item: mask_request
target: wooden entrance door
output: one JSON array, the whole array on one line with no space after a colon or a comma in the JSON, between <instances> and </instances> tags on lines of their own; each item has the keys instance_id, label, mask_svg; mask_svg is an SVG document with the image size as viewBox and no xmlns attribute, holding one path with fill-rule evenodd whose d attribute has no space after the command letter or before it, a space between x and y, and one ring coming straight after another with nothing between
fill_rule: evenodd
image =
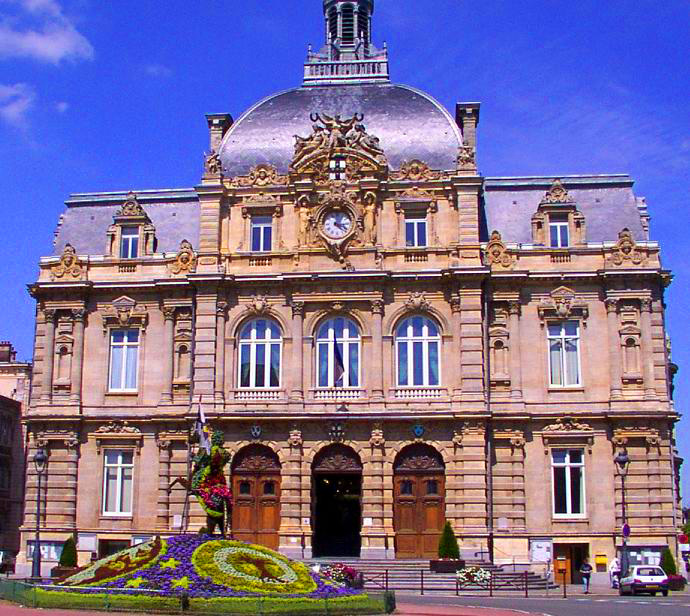
<instances>
[{"instance_id":1,"label":"wooden entrance door","mask_svg":"<svg viewBox=\"0 0 690 616\"><path fill-rule=\"evenodd\" d=\"M251 445L239 451L233 460L232 469L233 508L232 527L234 539L259 544L272 549L278 549L279 543L281 475L280 463L276 454L268 447L261 445Z\"/></svg>"},{"instance_id":2,"label":"wooden entrance door","mask_svg":"<svg viewBox=\"0 0 690 616\"><path fill-rule=\"evenodd\" d=\"M396 558L433 558L437 556L438 543L445 520L445 468L440 454L430 446L417 444L406 448L398 455L394 464L394 521L396 536Z\"/></svg>"}]
</instances>

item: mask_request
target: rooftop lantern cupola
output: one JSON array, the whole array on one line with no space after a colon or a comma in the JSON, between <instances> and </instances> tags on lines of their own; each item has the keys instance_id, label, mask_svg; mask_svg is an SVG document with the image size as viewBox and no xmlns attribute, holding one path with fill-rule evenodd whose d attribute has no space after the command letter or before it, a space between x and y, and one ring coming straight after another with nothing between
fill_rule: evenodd
<instances>
[{"instance_id":1,"label":"rooftop lantern cupola","mask_svg":"<svg viewBox=\"0 0 690 616\"><path fill-rule=\"evenodd\" d=\"M305 67L304 86L341 83L352 84L387 81L389 79L387 50L385 44L383 50L376 49L371 42L371 23L374 10L374 0L323 0L326 43L318 52L314 53L310 46Z\"/></svg>"}]
</instances>

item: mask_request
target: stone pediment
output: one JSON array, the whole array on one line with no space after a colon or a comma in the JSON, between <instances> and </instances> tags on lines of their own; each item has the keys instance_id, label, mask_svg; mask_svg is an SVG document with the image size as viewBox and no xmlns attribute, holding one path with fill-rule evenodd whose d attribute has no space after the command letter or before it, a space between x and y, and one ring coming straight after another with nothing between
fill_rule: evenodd
<instances>
[{"instance_id":1,"label":"stone pediment","mask_svg":"<svg viewBox=\"0 0 690 616\"><path fill-rule=\"evenodd\" d=\"M345 172L349 180L364 175L373 175L387 167L387 160L377 137L368 133L363 123L364 116L359 113L348 119L342 119L340 115L332 117L322 113L312 113L309 118L314 122L311 135L304 137L295 134L295 150L290 169L293 173L315 174L318 181L328 180L330 162L335 158L344 159L346 163Z\"/></svg>"},{"instance_id":2,"label":"stone pediment","mask_svg":"<svg viewBox=\"0 0 690 616\"><path fill-rule=\"evenodd\" d=\"M547 319L562 320L573 318L578 318L582 320L585 325L589 314L588 304L578 299L574 291L568 287L562 286L551 292L549 298L542 300L538 306L538 313L543 328Z\"/></svg>"},{"instance_id":3,"label":"stone pediment","mask_svg":"<svg viewBox=\"0 0 690 616\"><path fill-rule=\"evenodd\" d=\"M127 296L122 296L114 301L103 309L101 313L103 321L104 332L109 327L124 327L137 326L145 328L148 321L148 313L145 307L138 305L135 300Z\"/></svg>"}]
</instances>

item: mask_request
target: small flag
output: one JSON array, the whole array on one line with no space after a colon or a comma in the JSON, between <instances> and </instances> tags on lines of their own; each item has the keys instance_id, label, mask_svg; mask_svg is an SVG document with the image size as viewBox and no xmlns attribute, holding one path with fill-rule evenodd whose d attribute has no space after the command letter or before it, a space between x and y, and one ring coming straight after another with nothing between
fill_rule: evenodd
<instances>
[{"instance_id":1,"label":"small flag","mask_svg":"<svg viewBox=\"0 0 690 616\"><path fill-rule=\"evenodd\" d=\"M334 371L334 387L344 387L345 385L344 380L345 368L340 346L342 345L338 341L334 331L334 358L335 362Z\"/></svg>"}]
</instances>

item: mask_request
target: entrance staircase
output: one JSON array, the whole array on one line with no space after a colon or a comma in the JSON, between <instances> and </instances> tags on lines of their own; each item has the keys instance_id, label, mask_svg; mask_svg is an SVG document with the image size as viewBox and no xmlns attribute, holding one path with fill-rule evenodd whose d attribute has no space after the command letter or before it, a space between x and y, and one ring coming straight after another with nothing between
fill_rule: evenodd
<instances>
[{"instance_id":1,"label":"entrance staircase","mask_svg":"<svg viewBox=\"0 0 690 616\"><path fill-rule=\"evenodd\" d=\"M431 573L429 560L384 560L328 557L330 558L316 558L304 561L310 567L316 565L343 564L351 567L364 575L365 588L372 591L394 590L415 593L446 593L488 591L488 587L482 587L474 585L457 587L455 574ZM516 571L514 566L507 567L497 566L481 561L467 561L466 566L478 566L493 573L492 590L498 592L511 591L524 593L527 582L527 591L541 592L558 587L541 575L530 572Z\"/></svg>"}]
</instances>

